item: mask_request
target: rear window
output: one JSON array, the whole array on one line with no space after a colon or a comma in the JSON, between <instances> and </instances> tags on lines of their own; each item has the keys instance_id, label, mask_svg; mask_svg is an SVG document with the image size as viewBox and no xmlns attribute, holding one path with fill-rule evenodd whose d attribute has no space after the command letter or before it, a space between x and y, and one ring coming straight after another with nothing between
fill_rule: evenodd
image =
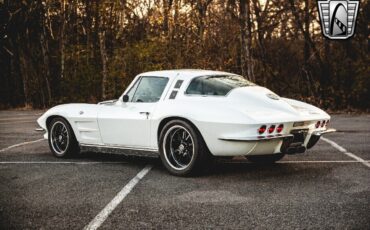
<instances>
[{"instance_id":1,"label":"rear window","mask_svg":"<svg viewBox=\"0 0 370 230\"><path fill-rule=\"evenodd\" d=\"M189 85L185 93L191 95L205 95L224 96L228 94L232 89L242 87L250 86L254 86L255 84L245 79L241 76L237 75L216 75L212 76L204 76L198 77L193 79Z\"/></svg>"}]
</instances>

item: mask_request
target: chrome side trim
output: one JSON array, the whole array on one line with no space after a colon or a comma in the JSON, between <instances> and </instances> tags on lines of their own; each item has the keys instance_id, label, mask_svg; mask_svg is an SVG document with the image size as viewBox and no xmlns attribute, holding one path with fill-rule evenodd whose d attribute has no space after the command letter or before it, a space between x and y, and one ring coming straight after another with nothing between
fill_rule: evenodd
<instances>
[{"instance_id":1,"label":"chrome side trim","mask_svg":"<svg viewBox=\"0 0 370 230\"><path fill-rule=\"evenodd\" d=\"M44 129L40 127L41 128L36 128L35 131L40 132L44 132L46 130Z\"/></svg>"},{"instance_id":2,"label":"chrome side trim","mask_svg":"<svg viewBox=\"0 0 370 230\"><path fill-rule=\"evenodd\" d=\"M153 157L158 157L159 153L158 149L142 148L131 147L125 146L109 146L103 145L85 144L81 143L80 146L81 151L90 152L98 152L114 154L120 154L130 156L134 156Z\"/></svg>"},{"instance_id":3,"label":"chrome side trim","mask_svg":"<svg viewBox=\"0 0 370 230\"><path fill-rule=\"evenodd\" d=\"M280 134L276 135L264 136L244 137L223 137L219 138L219 140L230 141L239 141L250 142L261 141L265 141L279 139L289 138L293 138L293 135L291 134Z\"/></svg>"},{"instance_id":4,"label":"chrome side trim","mask_svg":"<svg viewBox=\"0 0 370 230\"><path fill-rule=\"evenodd\" d=\"M78 131L81 132L99 132L99 130L98 129L88 128L81 127L77 127Z\"/></svg>"},{"instance_id":5,"label":"chrome side trim","mask_svg":"<svg viewBox=\"0 0 370 230\"><path fill-rule=\"evenodd\" d=\"M110 105L108 104L113 104L118 101L118 99L114 99L112 100L108 100L96 103L99 105L108 105L106 104Z\"/></svg>"}]
</instances>

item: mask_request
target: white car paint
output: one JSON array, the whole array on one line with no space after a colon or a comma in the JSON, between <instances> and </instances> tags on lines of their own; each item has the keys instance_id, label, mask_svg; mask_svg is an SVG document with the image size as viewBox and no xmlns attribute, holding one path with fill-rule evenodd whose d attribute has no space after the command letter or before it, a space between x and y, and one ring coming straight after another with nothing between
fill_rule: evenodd
<instances>
[{"instance_id":1,"label":"white car paint","mask_svg":"<svg viewBox=\"0 0 370 230\"><path fill-rule=\"evenodd\" d=\"M330 116L321 109L303 102L279 97L271 91L263 87L257 86L251 86L233 89L225 96L213 96L187 95L185 91L193 78L206 75L233 75L225 72L201 70L168 70L143 73L137 76L118 100L99 104L68 104L56 106L50 109L38 119L38 124L47 131L47 120L53 116L60 116L66 119L70 124L80 145L84 145L130 149L158 151L158 131L161 121L167 118L178 117L190 121L200 132L207 146L212 154L218 156L256 155L279 153L283 140L280 138L268 138L266 133L263 140L255 140L259 135L257 131L261 125L275 125L284 124L284 129L281 135L290 134L291 130L299 128L309 129L304 145L306 146L313 132L324 132L326 127L314 128L317 120L329 120ZM167 77L169 80L159 101L154 103L123 102L122 98L141 76ZM178 80L184 81L179 89L174 89L175 85ZM302 127L293 127L294 122L301 122L305 122ZM172 91L178 91L175 99L169 99ZM276 132L269 135L276 136ZM47 138L47 132L44 137Z\"/></svg>"}]
</instances>

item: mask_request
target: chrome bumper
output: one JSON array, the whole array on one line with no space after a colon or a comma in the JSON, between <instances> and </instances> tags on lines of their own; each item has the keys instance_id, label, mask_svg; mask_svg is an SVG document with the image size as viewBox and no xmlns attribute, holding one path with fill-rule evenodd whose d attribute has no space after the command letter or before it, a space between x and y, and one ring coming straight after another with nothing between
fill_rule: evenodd
<instances>
[{"instance_id":1,"label":"chrome bumper","mask_svg":"<svg viewBox=\"0 0 370 230\"><path fill-rule=\"evenodd\" d=\"M320 131L315 131L311 134L313 135L318 136L320 136L324 134L336 132L336 130L334 129L326 129L328 130Z\"/></svg>"},{"instance_id":2,"label":"chrome bumper","mask_svg":"<svg viewBox=\"0 0 370 230\"><path fill-rule=\"evenodd\" d=\"M239 141L246 142L265 141L279 139L284 139L284 140L293 138L294 137L293 134L277 134L275 135L262 136L244 137L220 137L219 140L230 141ZM318 137L318 140L321 135L329 133L336 132L336 130L334 129L326 129L328 130L320 131L315 131L311 134L311 138L314 137Z\"/></svg>"},{"instance_id":3,"label":"chrome bumper","mask_svg":"<svg viewBox=\"0 0 370 230\"><path fill-rule=\"evenodd\" d=\"M293 135L291 134L279 134L275 135L262 136L246 137L223 137L219 138L219 140L230 141L237 141L250 142L261 141L265 141L279 139L288 139L293 138Z\"/></svg>"},{"instance_id":4,"label":"chrome bumper","mask_svg":"<svg viewBox=\"0 0 370 230\"><path fill-rule=\"evenodd\" d=\"M40 127L38 128L36 128L35 131L40 132L45 132L45 129L44 129Z\"/></svg>"},{"instance_id":5,"label":"chrome bumper","mask_svg":"<svg viewBox=\"0 0 370 230\"><path fill-rule=\"evenodd\" d=\"M332 133L337 131L334 129L326 129L328 130L320 131L314 131L311 135L310 139L307 144L307 149L309 149L313 147L318 141L322 135L329 133Z\"/></svg>"}]
</instances>

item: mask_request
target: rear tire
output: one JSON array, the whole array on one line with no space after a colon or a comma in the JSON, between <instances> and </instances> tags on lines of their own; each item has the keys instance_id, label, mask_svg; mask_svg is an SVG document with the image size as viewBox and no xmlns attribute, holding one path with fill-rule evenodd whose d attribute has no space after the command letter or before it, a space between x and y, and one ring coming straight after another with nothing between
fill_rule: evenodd
<instances>
[{"instance_id":1,"label":"rear tire","mask_svg":"<svg viewBox=\"0 0 370 230\"><path fill-rule=\"evenodd\" d=\"M71 156L79 153L79 146L75 136L73 130L69 124L65 119L59 117L53 119L50 123L48 127L48 141L50 149L54 156L59 158L63 158Z\"/></svg>"},{"instance_id":2,"label":"rear tire","mask_svg":"<svg viewBox=\"0 0 370 230\"><path fill-rule=\"evenodd\" d=\"M177 176L191 176L199 173L210 159L210 153L200 133L187 122L180 120L174 120L167 123L162 130L160 136L159 143L160 157L163 164L170 173Z\"/></svg>"},{"instance_id":3,"label":"rear tire","mask_svg":"<svg viewBox=\"0 0 370 230\"><path fill-rule=\"evenodd\" d=\"M262 155L246 156L246 158L250 161L254 163L263 164L271 164L276 162L277 161L281 160L285 155L284 153L279 153L275 154L267 155Z\"/></svg>"}]
</instances>

